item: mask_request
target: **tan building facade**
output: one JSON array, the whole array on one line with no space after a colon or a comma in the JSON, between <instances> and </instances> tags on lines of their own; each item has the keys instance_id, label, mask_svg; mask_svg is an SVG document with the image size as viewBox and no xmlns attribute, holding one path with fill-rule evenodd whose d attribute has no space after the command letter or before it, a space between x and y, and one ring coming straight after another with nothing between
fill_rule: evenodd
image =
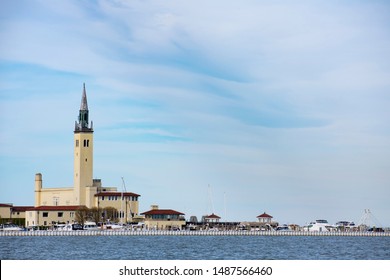
<instances>
[{"instance_id":1,"label":"tan building facade","mask_svg":"<svg viewBox=\"0 0 390 280\"><path fill-rule=\"evenodd\" d=\"M15 206L12 204L1 204L0 202L0 224L6 223L8 222L10 223L14 223L20 225L24 225L24 223L26 215L26 211L32 208L31 206Z\"/></svg>"},{"instance_id":2,"label":"tan building facade","mask_svg":"<svg viewBox=\"0 0 390 280\"><path fill-rule=\"evenodd\" d=\"M71 222L75 222L75 213L80 206L85 206L88 208L96 207L102 209L105 207L114 207L118 212L117 216L126 222L130 222L139 215L138 209L139 209L138 199L140 195L130 192L118 192L116 187L103 187L100 179L93 179L93 125L89 118L86 90L84 84L78 120L75 123L73 148L74 156L74 186L65 188L43 188L43 177L41 173L35 174L35 200L34 207L26 212L26 227L37 226L50 226L54 223Z\"/></svg>"},{"instance_id":3,"label":"tan building facade","mask_svg":"<svg viewBox=\"0 0 390 280\"><path fill-rule=\"evenodd\" d=\"M152 205L150 210L140 214L145 215L144 222L147 229L164 230L184 229L186 222L184 217L184 213L169 209L159 209L157 205Z\"/></svg>"}]
</instances>

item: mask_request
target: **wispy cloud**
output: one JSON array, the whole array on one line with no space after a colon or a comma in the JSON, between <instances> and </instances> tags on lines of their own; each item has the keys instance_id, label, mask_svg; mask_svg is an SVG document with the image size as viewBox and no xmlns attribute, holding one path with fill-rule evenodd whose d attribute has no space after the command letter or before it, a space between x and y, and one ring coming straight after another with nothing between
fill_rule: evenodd
<instances>
[{"instance_id":1,"label":"wispy cloud","mask_svg":"<svg viewBox=\"0 0 390 280\"><path fill-rule=\"evenodd\" d=\"M206 202L193 205L187 201L203 201L208 184L213 184L216 195L226 193L231 203L230 218L252 220L265 209L282 221L294 221L295 217L330 215L329 219L358 218L361 208L376 207L377 217L387 219L390 211L384 198L390 195L386 187L389 183L389 109L390 67L389 5L385 2L355 2L323 1L313 5L303 1L293 2L245 1L241 2L211 1L101 1L90 2L5 1L0 12L0 106L1 149L1 183L10 187L1 189L1 198L24 204L32 204L31 175L42 170L49 186L71 185L72 155L72 132L80 100L82 83L86 82L91 116L95 129L95 174L109 184L116 184L121 176L130 177L132 186L142 195L141 208L146 209L153 203L183 211L188 215L204 215ZM52 165L53 156L69 174L59 174ZM19 197L13 190L18 187L27 195ZM308 202L320 198L321 204L316 207ZM340 205L333 213L329 205ZM345 196L350 198L347 204L342 202ZM216 208L222 211L221 201Z\"/></svg>"}]
</instances>

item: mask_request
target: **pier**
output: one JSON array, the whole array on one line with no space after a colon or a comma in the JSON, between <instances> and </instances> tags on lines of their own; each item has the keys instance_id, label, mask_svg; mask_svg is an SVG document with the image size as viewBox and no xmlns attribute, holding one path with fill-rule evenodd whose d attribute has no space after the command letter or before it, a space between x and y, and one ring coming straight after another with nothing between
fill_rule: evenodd
<instances>
[{"instance_id":1,"label":"pier","mask_svg":"<svg viewBox=\"0 0 390 280\"><path fill-rule=\"evenodd\" d=\"M0 231L0 237L19 236L95 236L330 236L361 237L390 237L390 231L382 232L375 232L353 231L349 232L333 231L329 232L319 231L243 231L239 230L217 231L187 231L183 230L179 231L151 230L142 230L138 231L134 230L86 230L62 231L40 230L34 231Z\"/></svg>"}]
</instances>

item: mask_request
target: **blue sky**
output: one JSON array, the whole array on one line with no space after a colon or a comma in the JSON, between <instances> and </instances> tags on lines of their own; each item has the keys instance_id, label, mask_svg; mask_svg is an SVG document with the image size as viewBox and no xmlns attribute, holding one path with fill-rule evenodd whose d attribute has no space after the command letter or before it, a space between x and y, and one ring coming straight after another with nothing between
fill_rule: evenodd
<instances>
[{"instance_id":1,"label":"blue sky","mask_svg":"<svg viewBox=\"0 0 390 280\"><path fill-rule=\"evenodd\" d=\"M94 178L101 178L104 185L121 187L121 176L125 179L127 190L141 194L140 211L147 211L152 203L184 212L188 218L193 215L199 218L214 211L226 221L254 221L264 210L280 222L304 224L318 218L327 219L332 223L342 220L359 221L365 209L369 209L383 225L390 225L390 6L387 1L308 1L208 1L114 1L1 1L0 17L0 202L21 205L34 205L34 173L42 172L45 187L65 187L73 185L73 130L81 100L82 84L86 83L90 117L94 123Z\"/></svg>"}]
</instances>

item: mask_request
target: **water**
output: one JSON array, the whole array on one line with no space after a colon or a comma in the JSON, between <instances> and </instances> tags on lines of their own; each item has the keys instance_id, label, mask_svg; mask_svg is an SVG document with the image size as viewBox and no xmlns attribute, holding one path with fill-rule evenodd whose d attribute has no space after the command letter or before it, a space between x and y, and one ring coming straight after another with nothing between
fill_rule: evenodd
<instances>
[{"instance_id":1,"label":"water","mask_svg":"<svg viewBox=\"0 0 390 280\"><path fill-rule=\"evenodd\" d=\"M386 237L304 236L45 236L41 237L29 236L16 237L9 236L0 238L0 259L5 260L126 260L134 259L141 260L152 260L156 259L169 260L254 260L260 259L269 260L390 260L390 238Z\"/></svg>"}]
</instances>

